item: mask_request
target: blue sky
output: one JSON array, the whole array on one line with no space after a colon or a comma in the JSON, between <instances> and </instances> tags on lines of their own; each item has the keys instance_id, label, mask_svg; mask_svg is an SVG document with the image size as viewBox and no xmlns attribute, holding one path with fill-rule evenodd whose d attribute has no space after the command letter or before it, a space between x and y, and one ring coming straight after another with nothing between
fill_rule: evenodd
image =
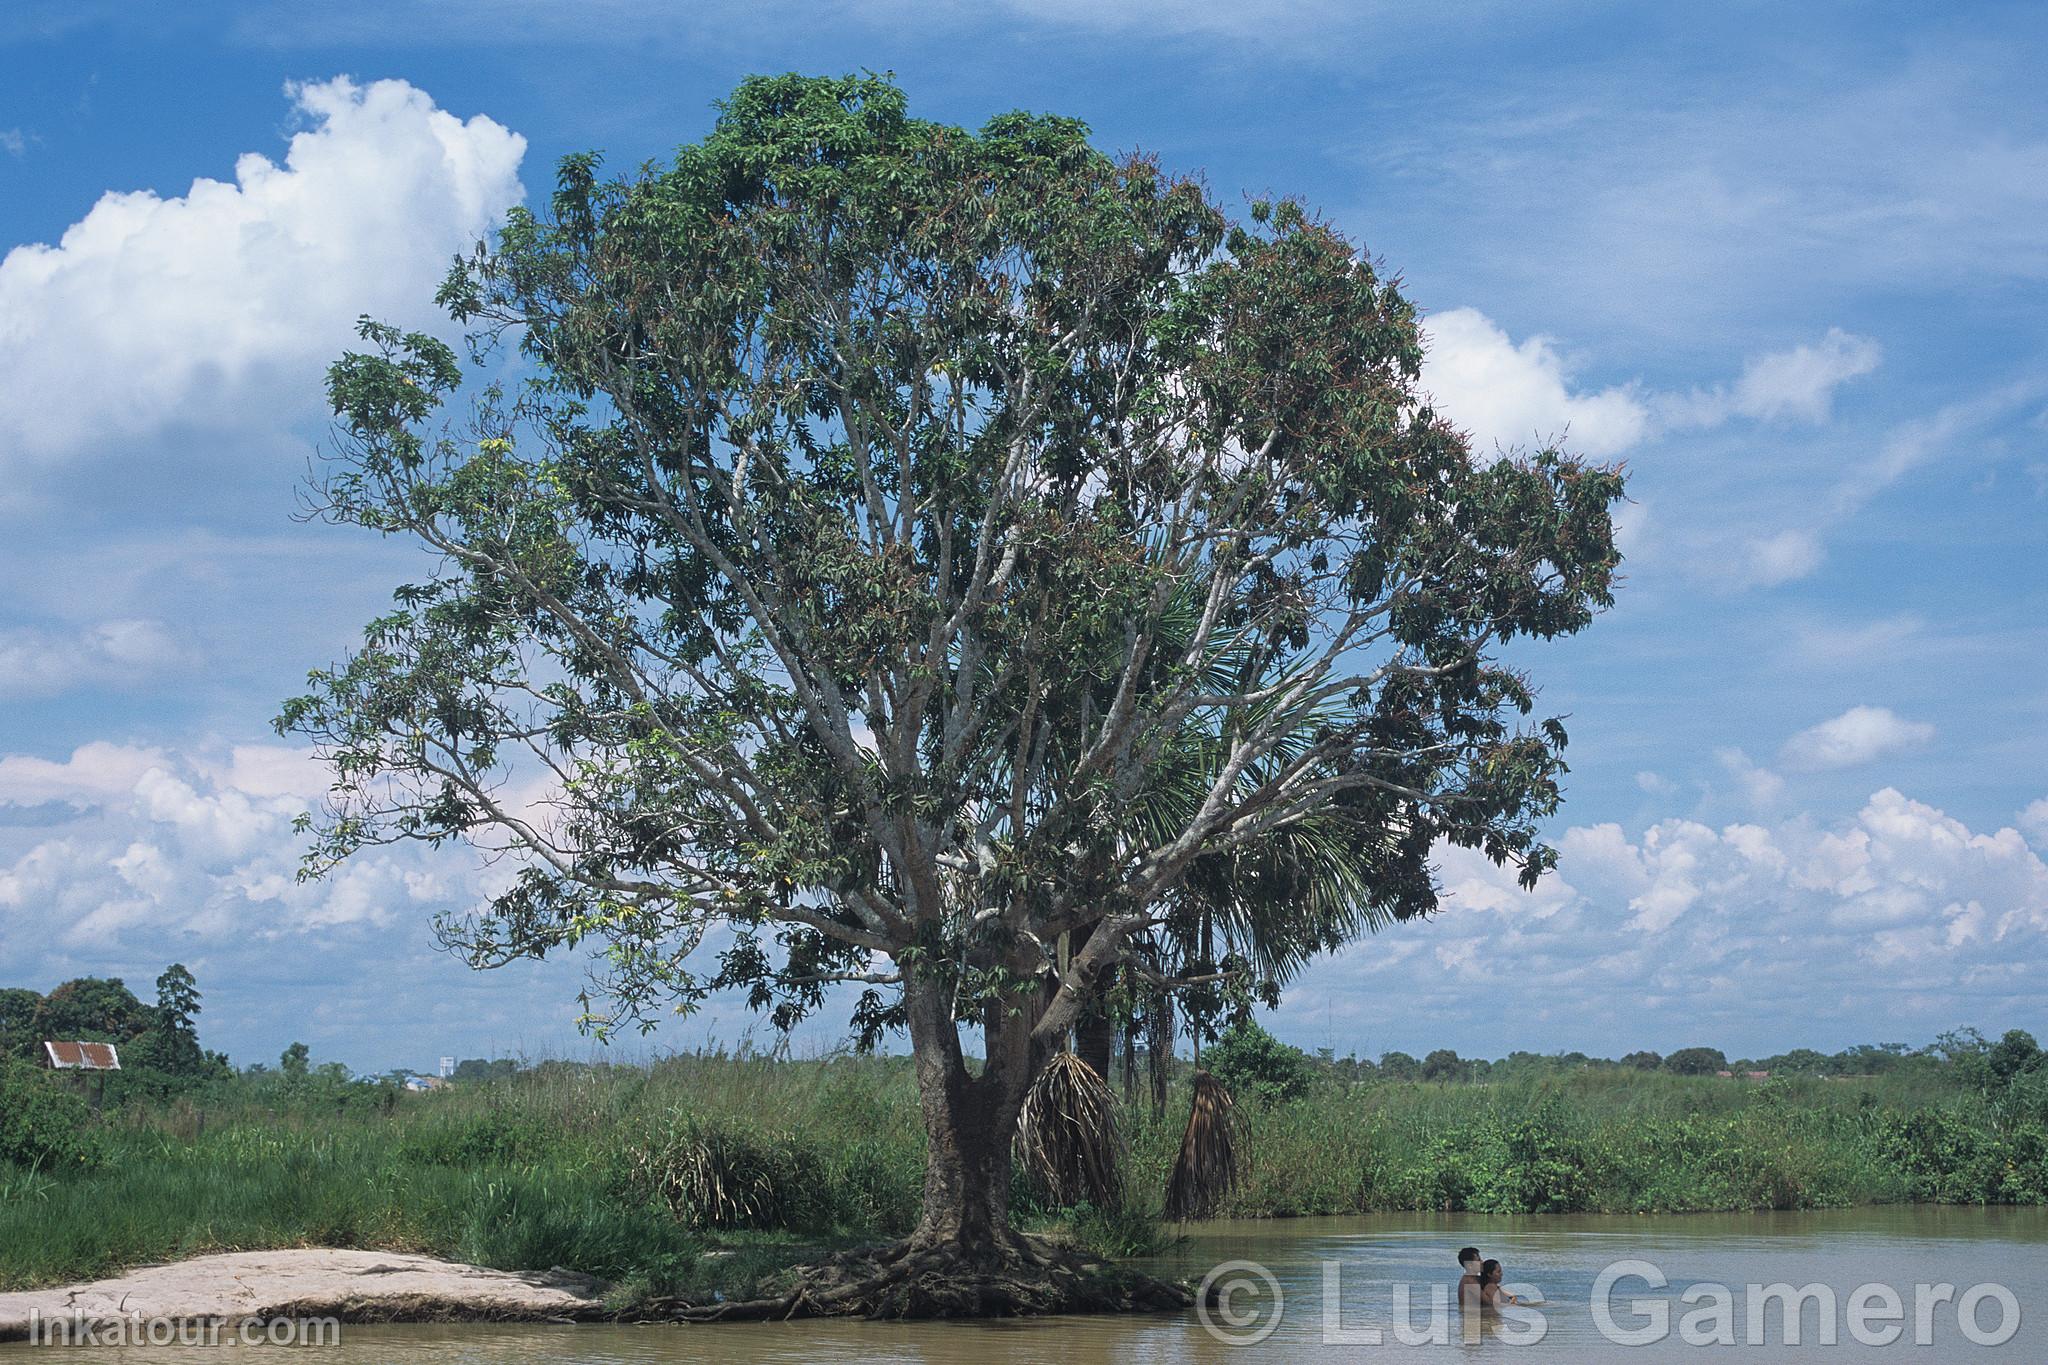
<instances>
[{"instance_id":1,"label":"blue sky","mask_svg":"<svg viewBox=\"0 0 2048 1365\"><path fill-rule=\"evenodd\" d=\"M574 962L475 975L434 950L426 922L492 875L459 855L392 854L300 887L287 822L319 791L319 773L266 726L308 668L338 656L414 562L403 548L292 520L295 488L323 437L319 377L361 311L425 326L440 266L514 203L544 195L560 154L597 147L624 168L703 133L715 99L752 71L893 70L922 115L970 124L1017 106L1083 117L1105 147L1149 149L1222 195L1297 193L1399 272L1431 316L1430 390L1487 447L1553 436L1632 470L1622 603L1586 635L1524 658L1574 735L1561 873L1530 896L1475 859L1445 857L1446 913L1359 944L1298 981L1272 1022L1291 1041L1349 1052L1722 1046L1732 1054L1927 1037L1955 1025L2048 1027L2036 979L2048 962L2048 250L2048 11L2025 5L1420 6L1083 0L813 5L471 3L161 7L19 0L0 14L0 662L0 984L116 973L143 987L168 960L186 961L207 993L206 1040L249 1062L298 1039L362 1069L508 1051L576 1055ZM736 1004L663 1029L661 1045L740 1037L750 1021Z\"/></svg>"}]
</instances>

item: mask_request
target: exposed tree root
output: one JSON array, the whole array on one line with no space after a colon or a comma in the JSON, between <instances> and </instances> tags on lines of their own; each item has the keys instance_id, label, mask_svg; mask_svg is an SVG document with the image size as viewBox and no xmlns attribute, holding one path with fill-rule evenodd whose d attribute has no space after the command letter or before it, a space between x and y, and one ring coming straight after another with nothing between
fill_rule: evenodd
<instances>
[{"instance_id":1,"label":"exposed tree root","mask_svg":"<svg viewBox=\"0 0 2048 1365\"><path fill-rule=\"evenodd\" d=\"M1040 1238L1018 1237L996 1258L969 1257L956 1247L918 1247L909 1243L839 1252L818 1263L793 1270L791 1286L781 1295L722 1304L664 1304L654 1312L691 1322L777 1320L824 1316L906 1319L1161 1311L1185 1308L1194 1301L1190 1290Z\"/></svg>"}]
</instances>

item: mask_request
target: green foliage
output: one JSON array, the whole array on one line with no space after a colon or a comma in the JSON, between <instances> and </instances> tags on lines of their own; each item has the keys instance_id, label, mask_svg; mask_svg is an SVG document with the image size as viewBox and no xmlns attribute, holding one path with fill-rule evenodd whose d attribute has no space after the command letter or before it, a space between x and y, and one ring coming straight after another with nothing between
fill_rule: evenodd
<instances>
[{"instance_id":1,"label":"green foliage","mask_svg":"<svg viewBox=\"0 0 2048 1365\"><path fill-rule=\"evenodd\" d=\"M44 1039L124 1042L146 1031L152 1024L152 1012L117 978L80 978L60 984L44 998L33 1025Z\"/></svg>"},{"instance_id":2,"label":"green foliage","mask_svg":"<svg viewBox=\"0 0 2048 1365\"><path fill-rule=\"evenodd\" d=\"M1496 653L1508 640L1575 633L1612 601L1619 473L1552 451L1481 460L1416 389L1423 351L1416 308L1364 252L1297 203L1269 203L1235 223L1195 180L1097 150L1077 120L1008 112L973 130L918 119L888 78L744 80L704 139L625 178L603 178L595 155L566 158L543 211L515 210L493 244L456 264L438 297L481 351L512 335L526 357L521 391L479 393L470 422L445 421L468 376L448 343L368 320L328 378L342 446L315 498L332 519L431 545L443 568L366 629L361 650L283 706L278 729L310 738L338 770L332 805L311 822L315 873L388 838L459 839L506 820L488 793L520 764L559 763L573 857L533 857L483 915L449 928L479 963L602 941L616 1008L592 1013L597 1028L736 987L785 1027L825 1001L824 981L889 956L973 1021L1001 1030L1067 939L1106 926L1046 1008L1078 1018L1151 903L1178 893L1285 918L1305 932L1246 935L1270 974L1381 922L1434 908L1431 847L1450 841L1537 877L1555 861L1537 830L1559 803L1565 733ZM890 979L859 1007L868 1038L901 1021ZM736 937L714 966L673 950L723 923ZM1180 801L1188 773L1222 778L1215 800ZM888 834L914 808L918 838Z\"/></svg>"},{"instance_id":3,"label":"green foliage","mask_svg":"<svg viewBox=\"0 0 2048 1365\"><path fill-rule=\"evenodd\" d=\"M1255 1021L1245 1017L1232 1024L1203 1056L1204 1065L1238 1098L1268 1102L1294 1100L1307 1093L1316 1076L1315 1064L1303 1051L1277 1039Z\"/></svg>"},{"instance_id":4,"label":"green foliage","mask_svg":"<svg viewBox=\"0 0 2048 1365\"><path fill-rule=\"evenodd\" d=\"M628 1294L743 1292L818 1244L899 1236L917 1220L924 1150L914 1075L903 1057L775 1063L749 1054L676 1057L650 1069L547 1063L497 1085L402 1096L388 1112L375 1085L285 1087L275 1072L240 1077L87 1121L81 1103L49 1075L18 1067L0 1074L0 1134L22 1112L51 1113L100 1160L0 1165L0 1291L101 1275L127 1265L213 1251L300 1245L346 1245L424 1251L517 1270L565 1264L626 1282ZM1893 1201L2048 1204L2048 1072L2031 1069L1994 1096L1926 1059L1896 1074L1846 1082L1801 1077L1744 1085L1615 1067L1579 1067L1480 1084L1328 1083L1261 1107L1247 1130L1244 1172L1217 1212L1228 1217L1419 1211L1616 1213L1832 1207ZM1166 1111L1127 1110L1126 1208L1044 1211L1028 1216L1097 1250L1138 1254L1156 1247L1161 1199L1183 1136L1188 1094L1178 1084ZM681 1155L713 1145L725 1204L703 1192L670 1202Z\"/></svg>"},{"instance_id":5,"label":"green foliage","mask_svg":"<svg viewBox=\"0 0 2048 1365\"><path fill-rule=\"evenodd\" d=\"M151 1030L146 1036L151 1040L152 1063L156 1068L175 1076L188 1077L198 1075L205 1068L205 1058L198 1041L196 1020L201 1008L201 999L194 977L182 964L172 964L156 979L157 1002Z\"/></svg>"},{"instance_id":6,"label":"green foliage","mask_svg":"<svg viewBox=\"0 0 2048 1365\"><path fill-rule=\"evenodd\" d=\"M2024 1030L2014 1029L2006 1032L1997 1043L1990 1048L1985 1059L1988 1076L1992 1085L2007 1086L2041 1066L2042 1053L2033 1036Z\"/></svg>"},{"instance_id":7,"label":"green foliage","mask_svg":"<svg viewBox=\"0 0 2048 1365\"><path fill-rule=\"evenodd\" d=\"M42 1040L37 1032L36 1021L43 1003L43 996L32 990L17 988L0 988L0 1061L10 1058L25 1060L33 1059Z\"/></svg>"},{"instance_id":8,"label":"green foliage","mask_svg":"<svg viewBox=\"0 0 2048 1365\"><path fill-rule=\"evenodd\" d=\"M66 1088L53 1074L19 1062L0 1060L0 1167L10 1165L51 1172L68 1172L95 1165L101 1157L101 1143L86 1102Z\"/></svg>"},{"instance_id":9,"label":"green foliage","mask_svg":"<svg viewBox=\"0 0 2048 1365\"><path fill-rule=\"evenodd\" d=\"M679 1110L662 1117L648 1134L627 1144L617 1157L623 1185L640 1196L663 1202L679 1221L696 1228L808 1230L830 1225L832 1209L819 1198L824 1186L825 1163L816 1149L793 1133L763 1133L748 1124Z\"/></svg>"},{"instance_id":10,"label":"green foliage","mask_svg":"<svg viewBox=\"0 0 2048 1365\"><path fill-rule=\"evenodd\" d=\"M304 1081L309 1075L310 1050L307 1045L301 1042L293 1042L282 1052L280 1060L280 1072L287 1081Z\"/></svg>"},{"instance_id":11,"label":"green foliage","mask_svg":"<svg viewBox=\"0 0 2048 1365\"><path fill-rule=\"evenodd\" d=\"M1069 1238L1082 1249L1106 1258L1122 1258L1156 1256L1166 1250L1174 1241L1159 1216L1138 1206L1121 1202L1113 1207L1099 1207L1091 1203L1081 1203L1068 1212L1061 1226Z\"/></svg>"},{"instance_id":12,"label":"green foliage","mask_svg":"<svg viewBox=\"0 0 2048 1365\"><path fill-rule=\"evenodd\" d=\"M470 1167L537 1161L549 1156L561 1138L536 1115L510 1106L493 1105L482 1110L457 1110L444 1115L436 1114L408 1127L398 1150L406 1160L419 1164L452 1167Z\"/></svg>"},{"instance_id":13,"label":"green foliage","mask_svg":"<svg viewBox=\"0 0 2048 1365\"><path fill-rule=\"evenodd\" d=\"M1430 1081L1453 1081L1466 1079L1471 1067L1452 1049L1437 1049L1432 1051L1423 1059L1420 1070L1422 1079Z\"/></svg>"},{"instance_id":14,"label":"green foliage","mask_svg":"<svg viewBox=\"0 0 2048 1365\"><path fill-rule=\"evenodd\" d=\"M1664 1059L1664 1069L1676 1075L1687 1076L1713 1075L1729 1066L1724 1055L1719 1049L1708 1047L1689 1047L1678 1050Z\"/></svg>"}]
</instances>

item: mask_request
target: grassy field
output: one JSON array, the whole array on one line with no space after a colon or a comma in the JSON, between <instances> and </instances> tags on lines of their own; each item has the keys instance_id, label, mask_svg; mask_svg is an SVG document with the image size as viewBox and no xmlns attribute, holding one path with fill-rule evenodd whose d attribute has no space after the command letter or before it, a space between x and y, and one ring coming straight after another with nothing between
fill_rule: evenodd
<instances>
[{"instance_id":1,"label":"grassy field","mask_svg":"<svg viewBox=\"0 0 2048 1365\"><path fill-rule=\"evenodd\" d=\"M507 1080L415 1096L363 1085L230 1081L168 1104L129 1104L98 1119L97 1160L51 1173L0 1164L0 1289L100 1276L128 1265L220 1250L319 1244L417 1250L514 1270L564 1265L622 1281L628 1294L742 1292L809 1249L904 1233L916 1218L923 1145L909 1065L892 1057L783 1062L751 1057L679 1056L649 1068L548 1065ZM1648 1212L1821 1207L1904 1201L2048 1202L2048 1109L2033 1086L1997 1094L1917 1077L1752 1082L1606 1069L1483 1084L1320 1080L1296 1100L1240 1105L1248 1161L1224 1216L1279 1216L1415 1209ZM1180 1087L1166 1111L1126 1110L1128 1211L1048 1210L1020 1177L1017 1205L1026 1224L1064 1226L1094 1248L1128 1255L1158 1244L1156 1213L1186 1113Z\"/></svg>"}]
</instances>

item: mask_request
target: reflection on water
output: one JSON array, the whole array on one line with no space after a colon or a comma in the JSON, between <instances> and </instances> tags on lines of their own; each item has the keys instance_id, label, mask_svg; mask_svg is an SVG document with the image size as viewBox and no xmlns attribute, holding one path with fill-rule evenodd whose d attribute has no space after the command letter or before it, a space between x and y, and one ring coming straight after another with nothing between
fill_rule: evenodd
<instances>
[{"instance_id":1,"label":"reflection on water","mask_svg":"<svg viewBox=\"0 0 2048 1365\"><path fill-rule=\"evenodd\" d=\"M1784 1344L1782 1305L1770 1304L1758 1358L1788 1360L1875 1356L1888 1360L2048 1359L2048 1276L2048 1210L1911 1208L1822 1213L1648 1217L1509 1217L1405 1215L1204 1225L1154 1268L1198 1280L1220 1261L1249 1260L1269 1268L1285 1299L1277 1328L1257 1346L1235 1347L1214 1339L1193 1315L971 1323L882 1324L834 1321L720 1326L344 1328L343 1345L317 1351L318 1359L340 1365L400 1360L501 1365L545 1361L589 1365L698 1361L735 1362L891 1361L999 1365L1338 1359L1553 1361L1693 1359L1702 1351L1680 1339L1681 1319L1708 1301L1680 1302L1687 1289L1719 1282L1733 1290L1732 1327L1738 1341L1748 1340L1748 1284L1827 1285L1835 1292L1837 1346L1823 1346L1818 1303L1805 1307L1801 1346ZM1532 1287L1542 1298L1542 1340L1521 1345L1516 1325L1466 1338L1451 1308L1443 1340L1406 1346L1393 1334L1396 1286L1411 1285L1410 1320L1417 1332L1429 1328L1431 1296L1439 1285L1446 1304L1456 1277L1454 1250L1468 1241L1504 1263L1507 1281ZM1932 1307L1933 1347L1913 1346L1915 1286L1945 1282L1964 1290L1987 1281L2007 1286L2022 1309L2018 1334L1996 1350L1975 1347L1959 1332L1953 1302ZM1631 1348L1603 1339L1591 1296L1603 1268L1623 1259L1649 1262L1671 1282L1654 1292L1635 1279L1616 1289L1613 1318L1624 1329L1643 1324L1628 1300L1646 1295L1666 1301L1671 1331L1662 1342ZM1850 1293L1869 1282L1894 1286L1903 1301L1902 1341L1885 1348L1857 1344L1851 1332ZM1326 1339L1330 1325L1343 1334L1378 1329L1380 1345ZM164 1359L198 1351L100 1352L101 1357ZM1978 1315L1986 1331L1998 1326L2000 1308L1986 1301ZM236 1358L267 1359L285 1351L237 1347ZM1246 1297L1234 1304L1249 1313L1265 1308ZM1883 1318L1870 1317L1864 1330L1882 1330ZM1324 1300L1335 1283L1334 1317Z\"/></svg>"}]
</instances>

